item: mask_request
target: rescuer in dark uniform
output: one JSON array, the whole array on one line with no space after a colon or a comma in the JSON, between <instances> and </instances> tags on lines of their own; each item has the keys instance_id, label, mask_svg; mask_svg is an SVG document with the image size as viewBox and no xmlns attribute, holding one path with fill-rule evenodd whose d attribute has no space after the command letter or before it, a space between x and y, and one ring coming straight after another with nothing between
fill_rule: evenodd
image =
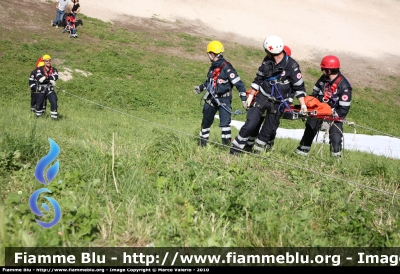
<instances>
[{"instance_id":1,"label":"rescuer in dark uniform","mask_svg":"<svg viewBox=\"0 0 400 274\"><path fill-rule=\"evenodd\" d=\"M317 81L313 89L312 96L316 97L320 100L318 101L327 103L332 107L334 116L339 117L344 119L349 112L350 108L352 93L352 88L348 80L340 73L340 61L336 56L328 55L323 58L320 65L323 74ZM296 152L301 155L307 155L311 148L312 142L314 138L319 131L324 120L312 119L307 119L305 130L302 138ZM341 157L343 130L343 122L339 121L329 121L329 135L331 156Z\"/></svg>"},{"instance_id":2,"label":"rescuer in dark uniform","mask_svg":"<svg viewBox=\"0 0 400 274\"><path fill-rule=\"evenodd\" d=\"M203 108L203 116L200 134L200 145L204 147L207 143L210 133L210 128L213 123L216 112L219 111L222 142L222 144L230 146L231 142L231 117L232 89L234 85L237 89L244 108L246 104L246 87L236 71L230 63L225 60L222 54L224 52L224 48L221 42L215 40L208 43L206 51L211 62L211 66L207 75L206 81L199 86L194 86L194 93L198 94L206 89L206 93L203 97L205 101Z\"/></svg>"},{"instance_id":3,"label":"rescuer in dark uniform","mask_svg":"<svg viewBox=\"0 0 400 274\"><path fill-rule=\"evenodd\" d=\"M259 124L265 112L265 119L254 145L254 151L260 152L270 148L273 142L273 138L280 123L280 119L285 109L290 109L289 105L293 103L294 95L298 99L301 105L301 112L307 115L307 108L304 102L304 98L306 94L304 83L299 65L296 61L286 54L284 50L284 44L281 38L277 36L270 36L265 39L263 46L267 55L264 59L258 70L255 78L251 85L252 90L248 91L249 95L246 102L248 108L246 120L238 135L233 142L230 152L232 154L240 153L244 148L249 138Z\"/></svg>"}]
</instances>

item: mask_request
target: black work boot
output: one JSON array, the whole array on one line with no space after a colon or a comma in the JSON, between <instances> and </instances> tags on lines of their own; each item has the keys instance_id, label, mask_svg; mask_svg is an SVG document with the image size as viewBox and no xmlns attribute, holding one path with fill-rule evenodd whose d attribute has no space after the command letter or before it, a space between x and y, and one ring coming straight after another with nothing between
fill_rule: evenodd
<instances>
[{"instance_id":1,"label":"black work boot","mask_svg":"<svg viewBox=\"0 0 400 274\"><path fill-rule=\"evenodd\" d=\"M205 139L200 139L199 144L199 146L204 147L207 145L207 140Z\"/></svg>"},{"instance_id":2,"label":"black work boot","mask_svg":"<svg viewBox=\"0 0 400 274\"><path fill-rule=\"evenodd\" d=\"M295 152L300 155L305 156L307 156L308 155L309 149L306 149L301 146L298 146Z\"/></svg>"},{"instance_id":3,"label":"black work boot","mask_svg":"<svg viewBox=\"0 0 400 274\"><path fill-rule=\"evenodd\" d=\"M244 151L248 152L252 152L253 148L253 145L249 145L247 143L243 149Z\"/></svg>"},{"instance_id":4,"label":"black work boot","mask_svg":"<svg viewBox=\"0 0 400 274\"><path fill-rule=\"evenodd\" d=\"M238 156L243 153L242 152L240 149L241 148L239 148L234 145L232 145L232 147L230 149L230 154L233 155Z\"/></svg>"},{"instance_id":5,"label":"black work boot","mask_svg":"<svg viewBox=\"0 0 400 274\"><path fill-rule=\"evenodd\" d=\"M228 146L232 145L231 144L231 140L228 138L222 138L222 144Z\"/></svg>"},{"instance_id":6,"label":"black work boot","mask_svg":"<svg viewBox=\"0 0 400 274\"><path fill-rule=\"evenodd\" d=\"M273 144L274 146L274 141L270 141L269 143L268 141L265 147L265 149L268 153L268 151L272 150Z\"/></svg>"},{"instance_id":7,"label":"black work boot","mask_svg":"<svg viewBox=\"0 0 400 274\"><path fill-rule=\"evenodd\" d=\"M333 145L331 144L330 148L331 156L334 157L340 158L342 153L341 152L341 146L337 145Z\"/></svg>"}]
</instances>

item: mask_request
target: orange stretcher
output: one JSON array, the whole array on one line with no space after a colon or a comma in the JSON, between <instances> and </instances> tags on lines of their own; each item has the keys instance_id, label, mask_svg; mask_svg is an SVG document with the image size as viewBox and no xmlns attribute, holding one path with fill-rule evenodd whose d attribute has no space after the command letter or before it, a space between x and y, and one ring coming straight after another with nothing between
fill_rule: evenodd
<instances>
[{"instance_id":1,"label":"orange stretcher","mask_svg":"<svg viewBox=\"0 0 400 274\"><path fill-rule=\"evenodd\" d=\"M295 120L301 118L312 118L333 121L342 121L345 119L335 116L331 107L327 103L321 102L316 97L310 96L305 96L305 102L308 110L305 116L301 111L301 105L291 105L290 108L292 109L285 109L284 113L282 117L284 119Z\"/></svg>"}]
</instances>

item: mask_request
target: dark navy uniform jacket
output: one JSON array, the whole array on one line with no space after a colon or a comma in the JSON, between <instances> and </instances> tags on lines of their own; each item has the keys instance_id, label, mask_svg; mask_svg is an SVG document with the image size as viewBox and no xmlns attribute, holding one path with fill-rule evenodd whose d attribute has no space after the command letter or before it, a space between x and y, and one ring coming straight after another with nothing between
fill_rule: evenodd
<instances>
[{"instance_id":1,"label":"dark navy uniform jacket","mask_svg":"<svg viewBox=\"0 0 400 274\"><path fill-rule=\"evenodd\" d=\"M275 61L266 56L259 68L255 78L251 85L252 88L260 92L255 96L263 96L270 98L284 100L291 104L295 95L298 98L305 97L306 95L305 87L299 65L296 61L289 56L285 54L285 57L276 65ZM275 89L276 87L279 91L279 95ZM274 83L276 85L273 90Z\"/></svg>"},{"instance_id":2,"label":"dark navy uniform jacket","mask_svg":"<svg viewBox=\"0 0 400 274\"><path fill-rule=\"evenodd\" d=\"M220 72L216 85L215 89L215 93L217 96L221 96L226 93L232 91L234 85L239 92L239 97L240 95L242 101L246 101L246 90L245 86L243 82L240 78L238 74L231 64L225 60L222 54L217 61L213 61L209 70L206 81L199 87L202 92L205 88L210 92L212 91L213 77L213 72L222 65L227 62Z\"/></svg>"},{"instance_id":3,"label":"dark navy uniform jacket","mask_svg":"<svg viewBox=\"0 0 400 274\"><path fill-rule=\"evenodd\" d=\"M50 80L52 80L56 81L58 78L58 71L55 67L51 67L49 72L47 72L46 67L47 66L42 66L36 69L36 74L35 79L36 77L38 87L38 91L42 93L46 91L54 91L54 87L50 84ZM38 81L44 76L48 77L41 83Z\"/></svg>"},{"instance_id":4,"label":"dark navy uniform jacket","mask_svg":"<svg viewBox=\"0 0 400 274\"><path fill-rule=\"evenodd\" d=\"M29 82L29 86L31 91L34 92L37 90L37 82L36 77L35 79L37 69L34 69L30 74Z\"/></svg>"}]
</instances>

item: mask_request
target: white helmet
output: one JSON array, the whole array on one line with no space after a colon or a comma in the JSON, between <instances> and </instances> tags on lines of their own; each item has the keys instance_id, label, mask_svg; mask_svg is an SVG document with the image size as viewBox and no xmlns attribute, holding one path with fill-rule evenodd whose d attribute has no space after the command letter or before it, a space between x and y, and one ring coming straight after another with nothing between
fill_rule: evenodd
<instances>
[{"instance_id":1,"label":"white helmet","mask_svg":"<svg viewBox=\"0 0 400 274\"><path fill-rule=\"evenodd\" d=\"M284 45L283 41L280 37L273 35L268 37L264 40L264 41L263 45L265 50L266 50L272 54L277 54L281 53L284 49Z\"/></svg>"}]
</instances>

